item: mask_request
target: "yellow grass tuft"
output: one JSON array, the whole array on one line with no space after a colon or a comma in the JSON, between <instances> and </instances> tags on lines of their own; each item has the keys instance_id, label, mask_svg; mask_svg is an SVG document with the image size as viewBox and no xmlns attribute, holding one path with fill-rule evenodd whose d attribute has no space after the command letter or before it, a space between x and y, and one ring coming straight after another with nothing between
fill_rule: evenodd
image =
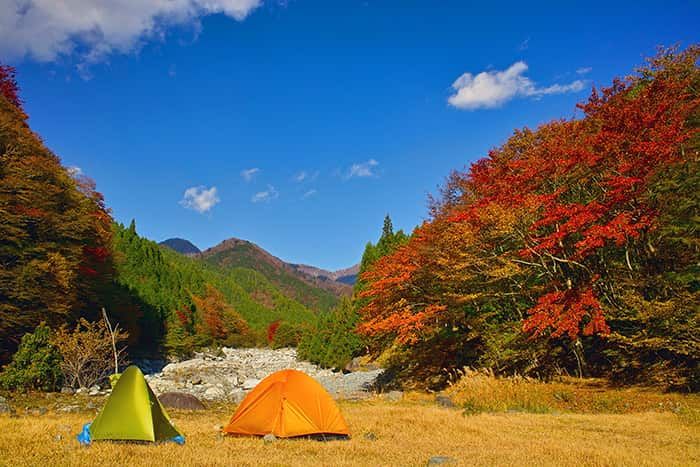
<instances>
[{"instance_id":1,"label":"yellow grass tuft","mask_svg":"<svg viewBox=\"0 0 700 467\"><path fill-rule=\"evenodd\" d=\"M456 381L451 384L446 393L468 413L493 412L505 412L556 413L560 412L621 414L651 411L682 414L689 420L695 419L700 411L700 396L674 393L661 393L651 388L636 387L618 388L610 387L606 381L595 379L562 378L553 382L543 382L535 379L520 377L499 378L487 370L473 370L465 369L457 375Z\"/></svg>"}]
</instances>

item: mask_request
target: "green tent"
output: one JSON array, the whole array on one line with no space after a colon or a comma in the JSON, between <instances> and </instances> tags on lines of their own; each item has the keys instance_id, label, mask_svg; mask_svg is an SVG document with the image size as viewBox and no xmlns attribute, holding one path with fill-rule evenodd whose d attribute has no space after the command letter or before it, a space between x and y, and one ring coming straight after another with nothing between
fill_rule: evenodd
<instances>
[{"instance_id":1,"label":"green tent","mask_svg":"<svg viewBox=\"0 0 700 467\"><path fill-rule=\"evenodd\" d=\"M147 383L142 372L135 366L130 366L119 378L103 409L92 423L85 426L78 439L81 443L88 444L92 440L143 441L157 442L162 441L173 441L183 444L184 436L172 425L165 410Z\"/></svg>"}]
</instances>

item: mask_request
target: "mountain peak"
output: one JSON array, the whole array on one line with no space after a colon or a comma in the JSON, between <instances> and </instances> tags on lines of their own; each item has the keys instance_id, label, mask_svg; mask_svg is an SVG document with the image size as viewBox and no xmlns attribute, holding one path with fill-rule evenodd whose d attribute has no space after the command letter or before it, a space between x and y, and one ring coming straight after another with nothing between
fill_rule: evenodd
<instances>
[{"instance_id":1,"label":"mountain peak","mask_svg":"<svg viewBox=\"0 0 700 467\"><path fill-rule=\"evenodd\" d=\"M201 253L200 257L204 260L222 267L244 267L254 269L266 276L269 280L296 299L307 305L315 306L319 300L334 304L339 296L347 296L351 294L354 276L345 276L343 280L337 280L341 275L310 266L305 266L288 263L270 253L253 242L236 238L229 238ZM318 289L323 290L323 294L319 295Z\"/></svg>"},{"instance_id":2,"label":"mountain peak","mask_svg":"<svg viewBox=\"0 0 700 467\"><path fill-rule=\"evenodd\" d=\"M195 245L191 242L185 239L179 238L168 238L158 244L169 248L177 252L188 256L192 256L201 253L201 250Z\"/></svg>"},{"instance_id":3,"label":"mountain peak","mask_svg":"<svg viewBox=\"0 0 700 467\"><path fill-rule=\"evenodd\" d=\"M307 275L315 278L319 278L342 283L350 285L354 284L357 275L359 271L359 264L356 264L348 268L332 271L304 264L290 264L291 267Z\"/></svg>"}]
</instances>

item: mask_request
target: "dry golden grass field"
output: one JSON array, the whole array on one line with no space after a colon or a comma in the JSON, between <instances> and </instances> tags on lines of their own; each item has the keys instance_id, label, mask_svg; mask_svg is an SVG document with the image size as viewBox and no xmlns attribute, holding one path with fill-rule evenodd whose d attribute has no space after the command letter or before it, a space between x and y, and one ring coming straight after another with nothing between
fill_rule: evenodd
<instances>
[{"instance_id":1,"label":"dry golden grass field","mask_svg":"<svg viewBox=\"0 0 700 467\"><path fill-rule=\"evenodd\" d=\"M401 401L393 402L379 396L370 400L339 403L354 436L348 441L279 440L268 444L257 438L223 438L218 431L234 411L234 405L218 405L201 412L170 411L171 417L188 438L184 447L169 443L157 445L94 443L88 448L79 446L74 436L83 425L95 416L94 408L68 414L58 412L56 408L70 404L102 403L101 399L57 395L8 395L18 415L0 415L0 465L16 466L111 465L145 466L304 465L338 466L347 465L425 465L432 456L447 456L454 459L454 465L700 465L700 398L695 395L664 394L644 389L611 389L596 381L571 381L549 384L512 380L499 380L488 376L470 375L445 391L458 405L452 408L437 406L434 394L407 393ZM48 409L47 413L39 415L39 407Z\"/></svg>"}]
</instances>

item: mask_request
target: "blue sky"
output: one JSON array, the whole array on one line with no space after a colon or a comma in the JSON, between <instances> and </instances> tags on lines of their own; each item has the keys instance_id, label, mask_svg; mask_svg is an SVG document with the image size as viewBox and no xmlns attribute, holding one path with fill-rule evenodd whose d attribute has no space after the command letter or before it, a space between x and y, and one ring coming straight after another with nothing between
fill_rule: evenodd
<instances>
[{"instance_id":1,"label":"blue sky","mask_svg":"<svg viewBox=\"0 0 700 467\"><path fill-rule=\"evenodd\" d=\"M173 2L70 0L65 3L80 14L66 16L49 6L32 6L17 12L13 0L0 0L0 9L7 12L0 21L0 60L15 65L32 127L61 158L95 180L117 220L127 223L135 217L140 234L159 241L172 236L186 237L203 249L231 236L252 240L283 259L334 269L357 263L366 242L378 237L384 215L389 212L396 227L410 230L426 217L426 199L453 169L462 169L505 140L515 128L576 116L575 104L586 97L592 86L607 85L613 77L627 74L659 45L698 43L699 2L666 2L662 8L646 2L588 2L584 4L521 2L491 6L445 1L341 1L177 0Z\"/></svg>"}]
</instances>

